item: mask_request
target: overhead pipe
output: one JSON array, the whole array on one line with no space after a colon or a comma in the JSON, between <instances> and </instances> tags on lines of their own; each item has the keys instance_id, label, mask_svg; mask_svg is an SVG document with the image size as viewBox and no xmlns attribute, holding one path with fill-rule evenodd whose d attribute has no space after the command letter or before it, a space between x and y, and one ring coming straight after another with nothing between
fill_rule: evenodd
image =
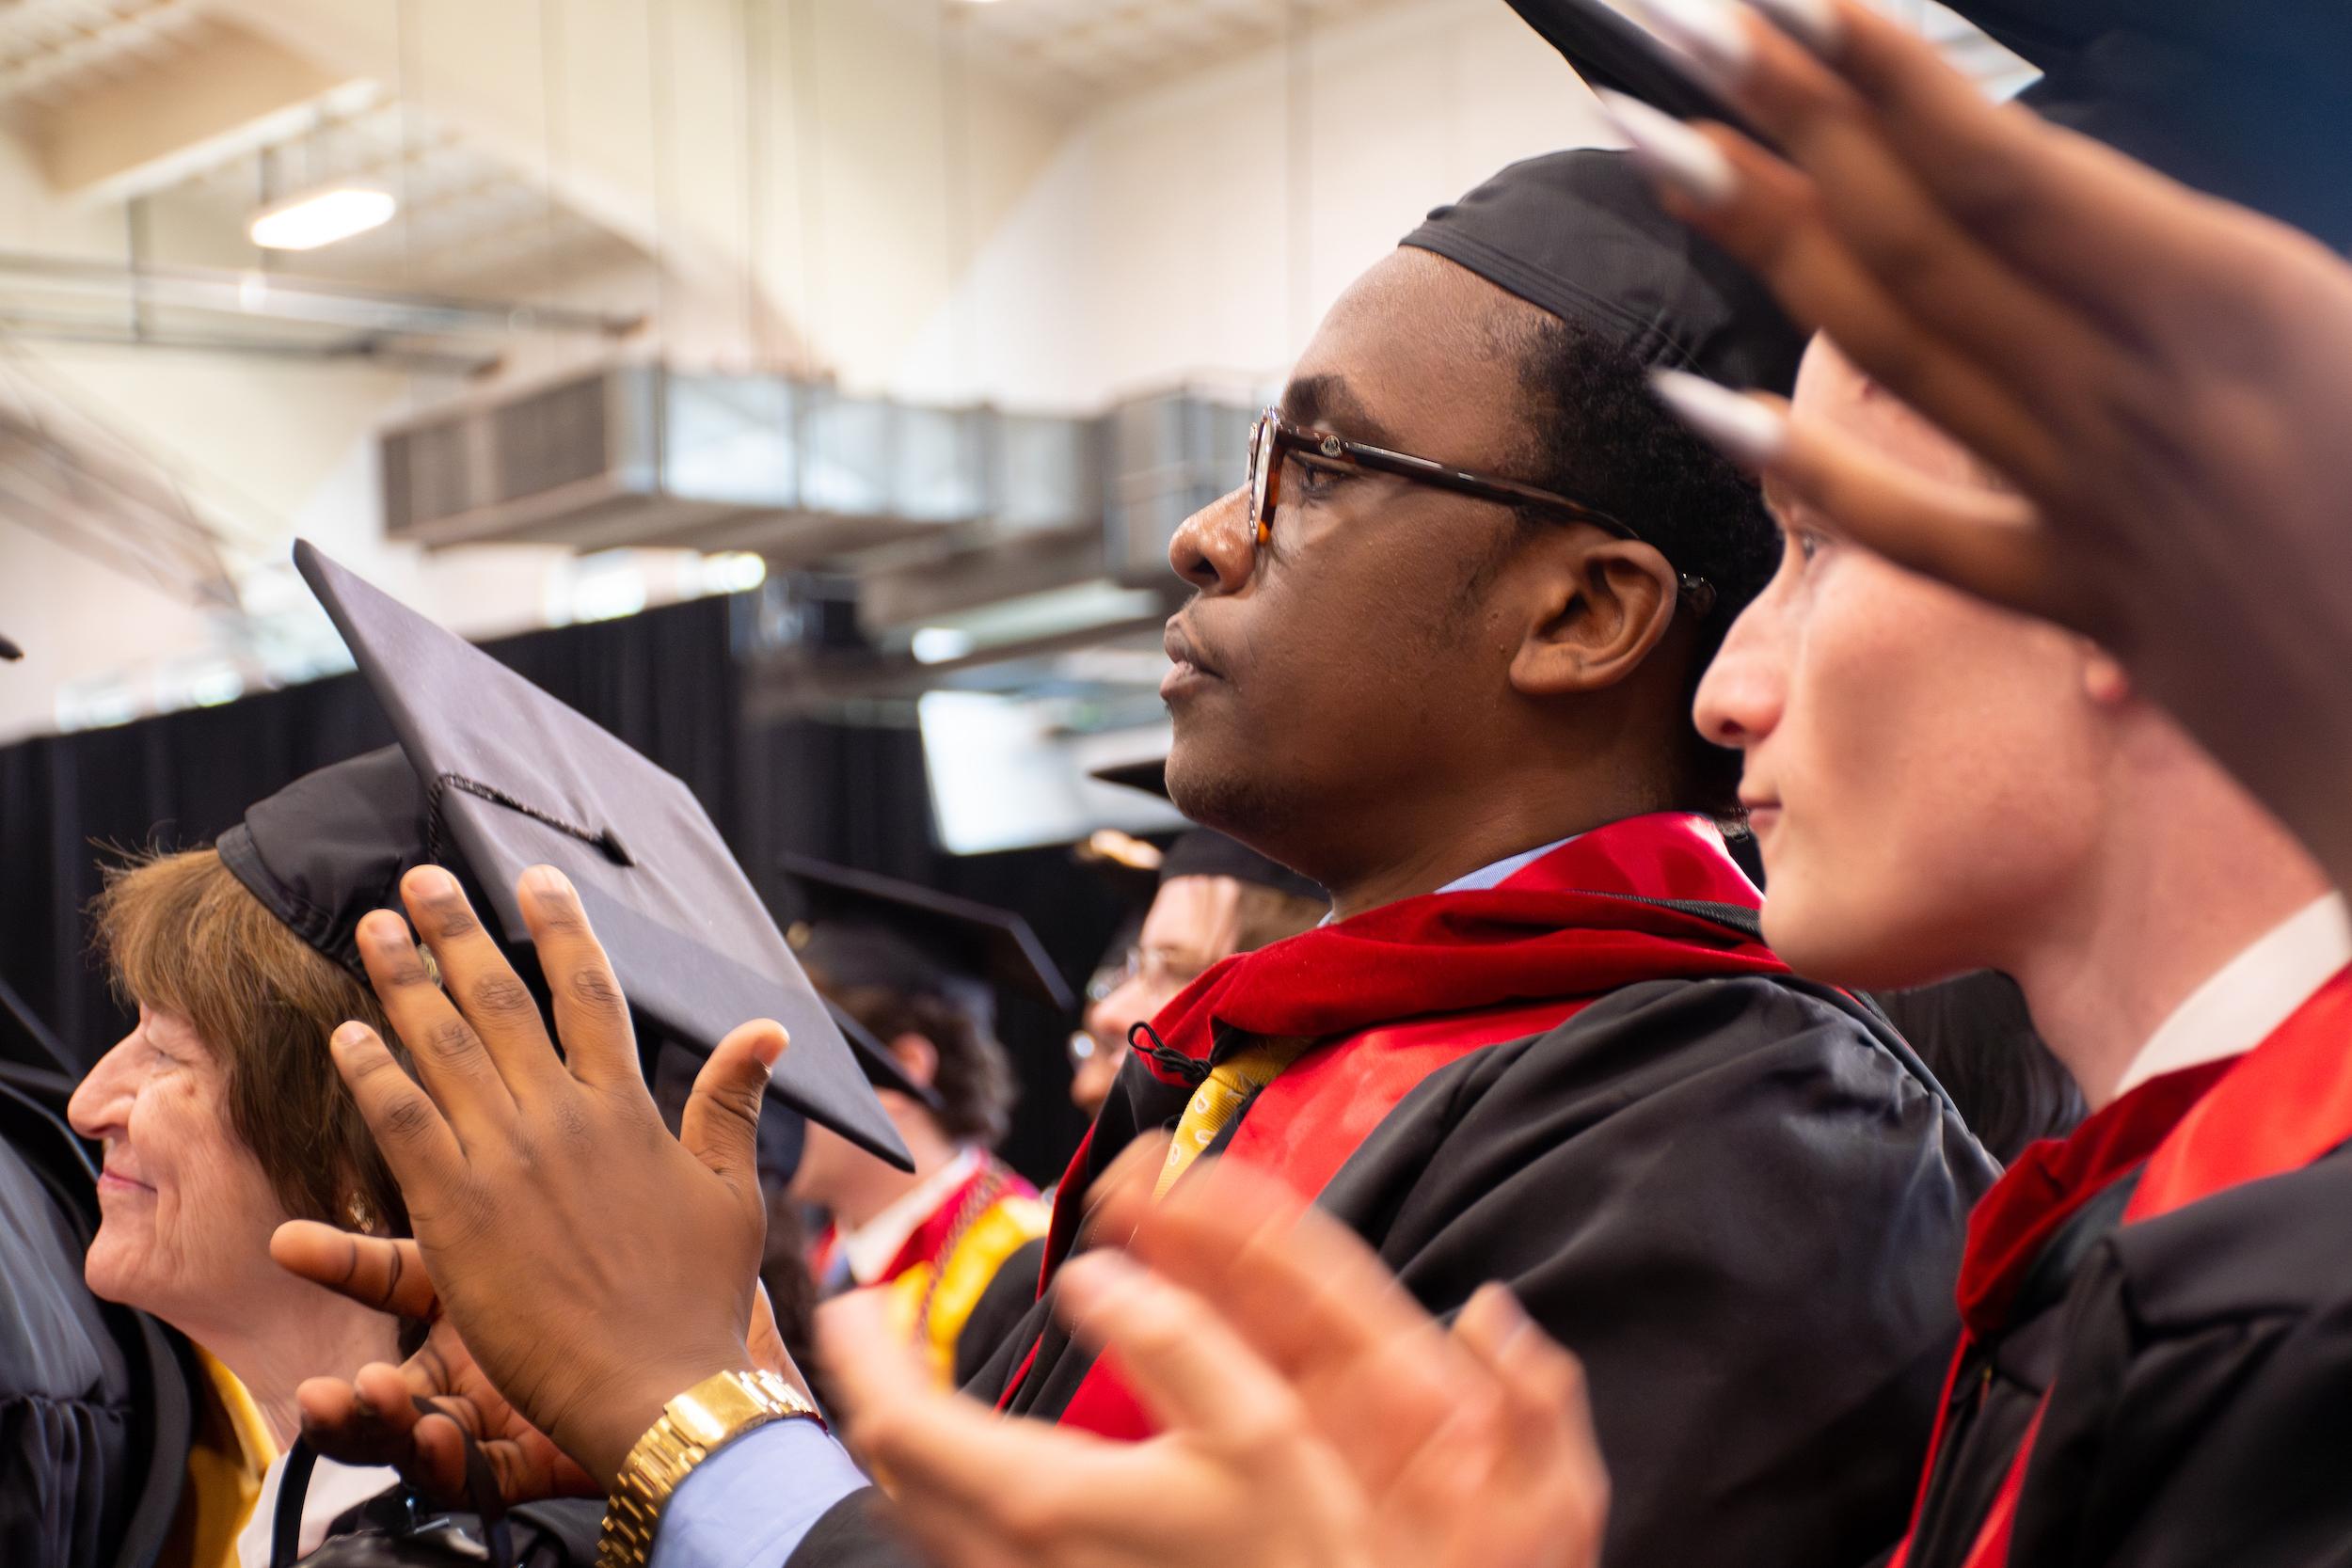
<instances>
[{"instance_id":1,"label":"overhead pipe","mask_svg":"<svg viewBox=\"0 0 2352 1568\"><path fill-rule=\"evenodd\" d=\"M638 330L644 317L513 302L485 302L433 294L381 291L257 272L186 266L128 265L37 253L0 250L0 278L26 280L54 293L137 302L142 308L203 309L259 319L342 327L357 332L434 337L540 333L623 338Z\"/></svg>"}]
</instances>

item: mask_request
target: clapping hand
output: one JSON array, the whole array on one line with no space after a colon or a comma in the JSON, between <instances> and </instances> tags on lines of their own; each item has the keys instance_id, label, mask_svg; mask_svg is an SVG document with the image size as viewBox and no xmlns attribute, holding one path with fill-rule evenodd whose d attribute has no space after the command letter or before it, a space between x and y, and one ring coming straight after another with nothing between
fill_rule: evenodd
<instances>
[{"instance_id":1,"label":"clapping hand","mask_svg":"<svg viewBox=\"0 0 2352 1568\"><path fill-rule=\"evenodd\" d=\"M442 1496L452 1493L458 1423L492 1443L492 1462L521 1495L609 1490L626 1454L672 1397L714 1373L747 1367L764 1218L754 1161L761 1093L786 1040L773 1022L747 1023L724 1039L699 1074L676 1139L665 1130L641 1075L626 1003L568 881L548 866L525 872L517 891L552 998L564 1054L559 1059L533 1001L446 871L423 866L403 879L403 900L442 978L435 984L399 916L380 911L360 923L360 949L373 987L417 1067L413 1082L371 1029L348 1023L334 1037L335 1059L407 1200L415 1243L348 1236L299 1222L281 1228L273 1250L298 1272L413 1317L438 1308L425 1349L405 1369L367 1368L356 1385L306 1388L305 1418L356 1450L402 1461ZM434 1399L451 1422L407 1415L409 1394Z\"/></svg>"},{"instance_id":2,"label":"clapping hand","mask_svg":"<svg viewBox=\"0 0 2352 1568\"><path fill-rule=\"evenodd\" d=\"M895 1494L902 1521L938 1561L950 1567L1320 1568L1586 1568L1597 1560L1608 1493L1576 1363L1533 1324L1501 1286L1481 1291L1450 1328L1426 1315L1356 1236L1261 1176L1203 1165L1156 1205L1133 1169L1098 1209L1094 1227L1126 1243L1073 1259L1058 1275L1057 1306L1080 1338L1113 1356L1164 1432L1134 1445L1015 1418L935 1389L874 1314L833 1316L824 1326L828 1361L849 1407L849 1440Z\"/></svg>"}]
</instances>

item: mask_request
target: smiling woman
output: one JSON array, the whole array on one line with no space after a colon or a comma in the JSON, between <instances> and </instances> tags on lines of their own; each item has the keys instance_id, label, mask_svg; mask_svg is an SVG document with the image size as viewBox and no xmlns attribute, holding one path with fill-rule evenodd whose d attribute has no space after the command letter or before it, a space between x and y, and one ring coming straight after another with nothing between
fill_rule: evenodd
<instances>
[{"instance_id":1,"label":"smiling woman","mask_svg":"<svg viewBox=\"0 0 2352 1568\"><path fill-rule=\"evenodd\" d=\"M279 1454L298 1428L294 1395L301 1380L396 1357L397 1323L288 1276L269 1261L268 1237L284 1219L311 1218L385 1234L406 1234L407 1217L398 1191L331 1065L325 1042L337 1024L354 1017L386 1029L378 1004L363 985L279 921L212 848L143 859L112 873L95 909L98 942L119 991L138 1007L138 1024L103 1057L75 1092L70 1110L76 1130L104 1146L99 1190L103 1221L88 1253L85 1275L95 1294L153 1313L194 1341L209 1385L175 1534L190 1564L254 1561L264 1542L246 1524L260 1515ZM313 1482L312 1497L326 1516L389 1483L386 1472L332 1470Z\"/></svg>"}]
</instances>

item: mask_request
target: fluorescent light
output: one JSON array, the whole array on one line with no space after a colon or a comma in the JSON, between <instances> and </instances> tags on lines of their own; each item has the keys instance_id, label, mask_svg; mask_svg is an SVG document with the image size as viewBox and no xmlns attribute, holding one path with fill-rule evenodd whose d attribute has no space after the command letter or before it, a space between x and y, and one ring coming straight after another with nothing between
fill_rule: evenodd
<instances>
[{"instance_id":1,"label":"fluorescent light","mask_svg":"<svg viewBox=\"0 0 2352 1568\"><path fill-rule=\"evenodd\" d=\"M301 251L319 248L382 226L393 216L398 203L390 193L371 187L348 186L316 191L265 210L253 219L248 232L254 244L267 249Z\"/></svg>"},{"instance_id":2,"label":"fluorescent light","mask_svg":"<svg viewBox=\"0 0 2352 1568\"><path fill-rule=\"evenodd\" d=\"M926 626L916 630L912 637L911 654L917 662L928 664L943 663L961 658L975 651L977 640L970 631L956 626Z\"/></svg>"}]
</instances>

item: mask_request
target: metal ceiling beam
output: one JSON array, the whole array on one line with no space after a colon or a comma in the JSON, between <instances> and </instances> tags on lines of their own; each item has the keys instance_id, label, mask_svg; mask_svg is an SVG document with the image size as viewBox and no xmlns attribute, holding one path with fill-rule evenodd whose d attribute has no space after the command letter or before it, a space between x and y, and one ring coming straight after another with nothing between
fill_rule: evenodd
<instances>
[{"instance_id":1,"label":"metal ceiling beam","mask_svg":"<svg viewBox=\"0 0 2352 1568\"><path fill-rule=\"evenodd\" d=\"M637 330L644 318L574 309L372 290L261 273L183 266L140 266L25 252L0 251L0 277L56 293L135 302L147 308L209 310L255 319L335 326L357 332L434 337L537 333L623 337Z\"/></svg>"},{"instance_id":2,"label":"metal ceiling beam","mask_svg":"<svg viewBox=\"0 0 2352 1568\"><path fill-rule=\"evenodd\" d=\"M136 347L324 362L358 359L420 373L469 377L485 373L501 364L497 354L472 354L402 347L373 334L322 342L126 327L18 312L0 313L0 331L20 340L103 346Z\"/></svg>"}]
</instances>

